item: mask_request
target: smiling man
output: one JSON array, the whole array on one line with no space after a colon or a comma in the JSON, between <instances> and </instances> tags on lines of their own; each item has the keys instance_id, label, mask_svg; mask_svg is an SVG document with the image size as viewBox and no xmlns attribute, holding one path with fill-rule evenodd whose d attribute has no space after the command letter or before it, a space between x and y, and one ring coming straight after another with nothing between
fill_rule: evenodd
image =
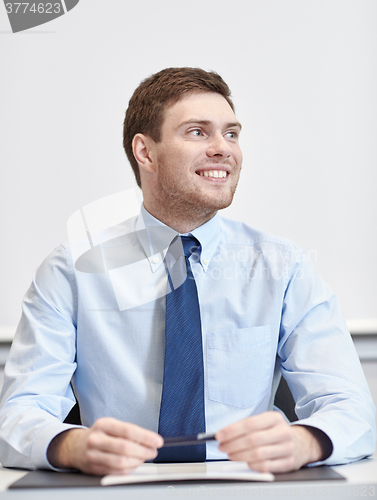
<instances>
[{"instance_id":1,"label":"smiling man","mask_svg":"<svg viewBox=\"0 0 377 500\"><path fill-rule=\"evenodd\" d=\"M336 464L356 460L373 453L375 440L374 407L360 364L334 294L320 279L303 252L291 242L220 217L217 211L230 205L239 180L242 158L239 142L241 126L236 117L228 86L218 74L194 68L169 68L144 80L131 97L124 124L124 146L144 198L140 215L124 223L125 239L112 241L122 256L131 249L142 256L135 279L118 279L122 301L115 292L112 270L83 272L74 265L70 245L62 245L42 264L24 300L23 313L6 367L0 418L0 459L4 466L35 468L79 469L92 474L128 473L145 461L198 461L223 458L246 461L251 468L262 471L283 472L297 469L306 464ZM281 373L286 378L295 399L298 421L291 425L272 405ZM164 438L205 432L215 434L216 440L195 446L163 447ZM80 404L82 426L62 422L76 401Z\"/></svg>"}]
</instances>

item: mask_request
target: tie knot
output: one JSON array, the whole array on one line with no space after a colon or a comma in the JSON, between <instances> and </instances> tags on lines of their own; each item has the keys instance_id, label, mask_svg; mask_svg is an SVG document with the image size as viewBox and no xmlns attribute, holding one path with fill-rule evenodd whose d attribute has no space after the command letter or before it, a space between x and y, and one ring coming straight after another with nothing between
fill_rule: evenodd
<instances>
[{"instance_id":1,"label":"tie knot","mask_svg":"<svg viewBox=\"0 0 377 500\"><path fill-rule=\"evenodd\" d=\"M193 236L181 236L181 239L184 253L187 259L191 256L192 252L193 253L199 248L200 244L198 240Z\"/></svg>"}]
</instances>

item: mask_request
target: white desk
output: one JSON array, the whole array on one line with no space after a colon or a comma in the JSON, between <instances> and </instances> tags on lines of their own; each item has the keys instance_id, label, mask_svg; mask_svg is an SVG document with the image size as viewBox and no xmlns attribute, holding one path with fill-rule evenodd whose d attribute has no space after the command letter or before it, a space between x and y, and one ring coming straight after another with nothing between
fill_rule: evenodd
<instances>
[{"instance_id":1,"label":"white desk","mask_svg":"<svg viewBox=\"0 0 377 500\"><path fill-rule=\"evenodd\" d=\"M23 476L26 472L12 470L0 469L0 498L6 500L23 500L34 499L43 500L47 499L62 500L72 499L89 500L125 500L143 500L147 499L160 500L170 498L194 498L198 497L211 498L278 498L321 499L325 498L349 500L356 498L377 499L377 454L372 458L352 464L334 467L336 471L347 479L343 481L337 480L325 481L265 483L196 482L192 483L128 485L128 486L45 489L32 489L6 490L10 484Z\"/></svg>"}]
</instances>

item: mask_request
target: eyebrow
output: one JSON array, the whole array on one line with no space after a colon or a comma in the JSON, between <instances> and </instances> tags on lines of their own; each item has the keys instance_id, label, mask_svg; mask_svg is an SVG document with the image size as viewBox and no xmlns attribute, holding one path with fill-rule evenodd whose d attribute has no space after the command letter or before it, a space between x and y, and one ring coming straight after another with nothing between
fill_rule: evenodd
<instances>
[{"instance_id":1,"label":"eyebrow","mask_svg":"<svg viewBox=\"0 0 377 500\"><path fill-rule=\"evenodd\" d=\"M211 124L212 122L208 120L201 120L193 118L181 123L179 126L180 127L191 124L197 124L207 126ZM235 121L237 122L231 122L227 123L225 128L233 128L238 127L241 131L242 127L242 126L239 122Z\"/></svg>"}]
</instances>

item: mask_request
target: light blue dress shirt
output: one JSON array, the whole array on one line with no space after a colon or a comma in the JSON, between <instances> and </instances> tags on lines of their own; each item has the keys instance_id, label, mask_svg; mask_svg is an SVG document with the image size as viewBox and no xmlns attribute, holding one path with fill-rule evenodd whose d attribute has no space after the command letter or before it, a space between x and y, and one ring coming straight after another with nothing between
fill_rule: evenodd
<instances>
[{"instance_id":1,"label":"light blue dress shirt","mask_svg":"<svg viewBox=\"0 0 377 500\"><path fill-rule=\"evenodd\" d=\"M46 457L47 447L53 437L71 426L62 423L75 402L74 393L79 401L83 425L90 426L100 417L110 416L157 431L163 378L166 278L165 264L169 268L176 260L167 248L175 233L153 217L142 207L141 214L110 230L88 246L88 242L72 242L60 246L42 263L24 300L22 317L6 364L0 416L0 461L6 466L33 468L50 467ZM324 462L328 464L346 463L373 453L375 442L374 406L359 361L335 296L317 274L306 254L290 241L257 231L241 223L227 220L217 216L191 232L201 242L201 251L190 258L198 290L202 324L205 383L206 432L214 432L231 423L273 408L274 395L282 372L296 401L296 412L302 423L319 428L329 436L333 444L333 454ZM207 444L207 459L226 458L217 449L216 441Z\"/></svg>"}]
</instances>

